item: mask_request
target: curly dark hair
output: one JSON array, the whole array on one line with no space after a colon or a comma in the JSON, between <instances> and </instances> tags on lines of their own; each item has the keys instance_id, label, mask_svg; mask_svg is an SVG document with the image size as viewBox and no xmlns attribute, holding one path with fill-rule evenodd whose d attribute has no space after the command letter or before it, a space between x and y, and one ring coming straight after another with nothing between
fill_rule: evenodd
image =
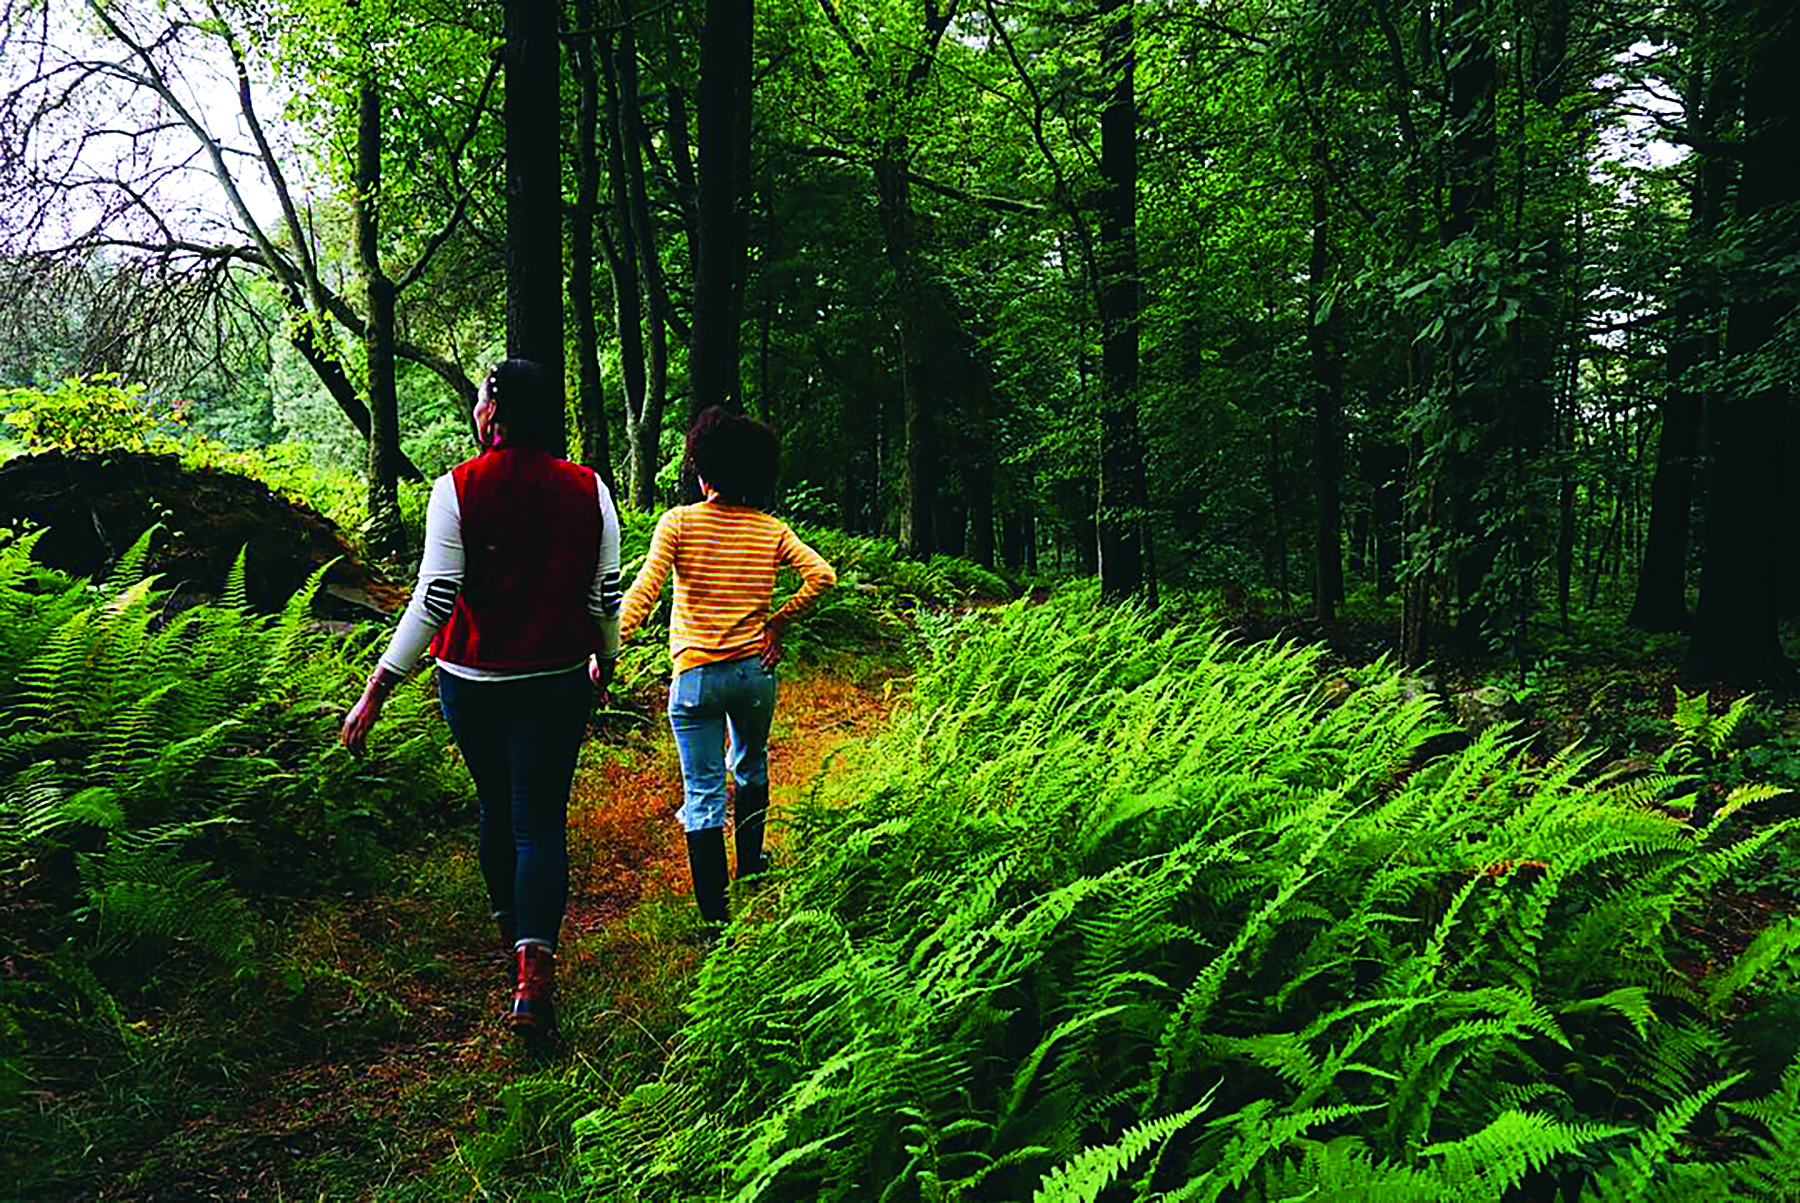
<instances>
[{"instance_id":1,"label":"curly dark hair","mask_svg":"<svg viewBox=\"0 0 1800 1203\"><path fill-rule=\"evenodd\" d=\"M510 358L500 362L488 373L485 383L494 408L494 420L505 427L507 444L534 449L560 457L566 453L566 407L560 382L540 363L528 359Z\"/></svg>"},{"instance_id":2,"label":"curly dark hair","mask_svg":"<svg viewBox=\"0 0 1800 1203\"><path fill-rule=\"evenodd\" d=\"M687 435L687 455L696 472L729 504L767 508L773 501L779 468L780 449L778 437L769 425L715 405L699 413Z\"/></svg>"}]
</instances>

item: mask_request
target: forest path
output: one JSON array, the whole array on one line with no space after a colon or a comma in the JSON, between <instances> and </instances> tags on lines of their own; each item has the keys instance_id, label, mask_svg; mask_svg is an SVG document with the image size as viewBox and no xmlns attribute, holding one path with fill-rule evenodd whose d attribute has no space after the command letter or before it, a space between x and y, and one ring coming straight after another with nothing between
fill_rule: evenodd
<instances>
[{"instance_id":1,"label":"forest path","mask_svg":"<svg viewBox=\"0 0 1800 1203\"><path fill-rule=\"evenodd\" d=\"M622 743L591 739L584 749L570 806L571 892L558 980L566 1046L542 1061L524 1055L501 1025L504 969L490 927L467 824L433 851L402 859L394 889L326 904L295 921L287 961L303 982L281 1046L249 1071L228 1095L236 1102L163 1131L128 1161L96 1167L93 1197L131 1200L509 1197L517 1190L549 1186L562 1171L558 1144L543 1134L541 1115L523 1123L500 1097L507 1086L533 1075L569 1083L564 1097L592 1097L647 1070L673 1026L701 953L685 936L693 926L684 844L673 813L680 800L680 771L657 689L638 696L645 720ZM894 709L902 668L860 658L784 675L771 744L772 845L780 846L779 815L828 768L827 783L838 779Z\"/></svg>"}]
</instances>

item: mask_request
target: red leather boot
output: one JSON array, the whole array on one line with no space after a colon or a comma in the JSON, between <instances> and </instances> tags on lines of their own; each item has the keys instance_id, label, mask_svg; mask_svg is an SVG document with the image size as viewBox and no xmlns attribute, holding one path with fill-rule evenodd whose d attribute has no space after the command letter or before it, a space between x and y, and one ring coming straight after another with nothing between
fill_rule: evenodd
<instances>
[{"instance_id":1,"label":"red leather boot","mask_svg":"<svg viewBox=\"0 0 1800 1203\"><path fill-rule=\"evenodd\" d=\"M543 1037L551 1034L555 1027L554 993L555 987L555 956L551 950L539 944L528 943L519 947L516 954L517 973L508 1020L513 1030L521 1035Z\"/></svg>"}]
</instances>

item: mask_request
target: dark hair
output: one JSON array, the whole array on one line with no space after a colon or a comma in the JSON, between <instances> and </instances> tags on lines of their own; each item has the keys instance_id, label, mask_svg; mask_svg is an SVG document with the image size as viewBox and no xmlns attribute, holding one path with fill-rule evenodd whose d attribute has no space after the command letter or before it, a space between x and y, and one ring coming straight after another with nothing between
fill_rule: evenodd
<instances>
[{"instance_id":1,"label":"dark hair","mask_svg":"<svg viewBox=\"0 0 1800 1203\"><path fill-rule=\"evenodd\" d=\"M772 503L779 467L779 440L771 426L715 405L700 413L687 434L687 455L696 472L728 503L765 508Z\"/></svg>"},{"instance_id":2,"label":"dark hair","mask_svg":"<svg viewBox=\"0 0 1800 1203\"><path fill-rule=\"evenodd\" d=\"M504 425L506 444L541 451L560 457L566 453L566 406L560 384L543 365L531 360L511 358L499 362L488 374L485 383L494 408L494 421Z\"/></svg>"}]
</instances>

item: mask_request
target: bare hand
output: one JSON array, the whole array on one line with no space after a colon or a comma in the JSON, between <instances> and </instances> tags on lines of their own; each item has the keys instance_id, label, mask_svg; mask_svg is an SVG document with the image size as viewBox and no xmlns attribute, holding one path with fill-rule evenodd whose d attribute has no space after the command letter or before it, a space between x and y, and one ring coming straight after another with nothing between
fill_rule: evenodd
<instances>
[{"instance_id":1,"label":"bare hand","mask_svg":"<svg viewBox=\"0 0 1800 1203\"><path fill-rule=\"evenodd\" d=\"M780 660L782 653L782 629L780 625L772 622L765 626L762 636L760 648L761 663L765 670L773 670Z\"/></svg>"},{"instance_id":2,"label":"bare hand","mask_svg":"<svg viewBox=\"0 0 1800 1203\"><path fill-rule=\"evenodd\" d=\"M345 717L341 734L342 743L353 755L361 756L365 750L368 737L379 715L383 700L381 696L371 689L366 691Z\"/></svg>"},{"instance_id":3,"label":"bare hand","mask_svg":"<svg viewBox=\"0 0 1800 1203\"><path fill-rule=\"evenodd\" d=\"M614 678L616 666L616 659L604 659L591 655L589 666L590 681L596 690L604 691L609 688Z\"/></svg>"}]
</instances>

